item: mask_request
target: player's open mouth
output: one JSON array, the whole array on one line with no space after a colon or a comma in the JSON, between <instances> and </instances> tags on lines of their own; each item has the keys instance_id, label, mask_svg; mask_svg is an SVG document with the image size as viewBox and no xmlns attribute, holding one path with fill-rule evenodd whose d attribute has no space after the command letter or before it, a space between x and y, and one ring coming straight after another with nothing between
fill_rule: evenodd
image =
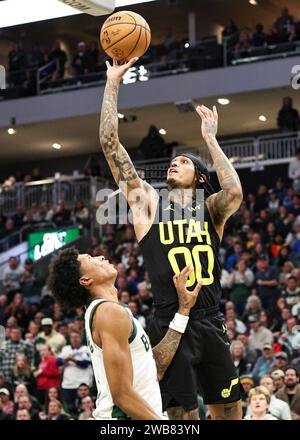
<instances>
[{"instance_id":1,"label":"player's open mouth","mask_svg":"<svg viewBox=\"0 0 300 440\"><path fill-rule=\"evenodd\" d=\"M178 173L178 171L174 169L170 169L168 172L168 174Z\"/></svg>"}]
</instances>

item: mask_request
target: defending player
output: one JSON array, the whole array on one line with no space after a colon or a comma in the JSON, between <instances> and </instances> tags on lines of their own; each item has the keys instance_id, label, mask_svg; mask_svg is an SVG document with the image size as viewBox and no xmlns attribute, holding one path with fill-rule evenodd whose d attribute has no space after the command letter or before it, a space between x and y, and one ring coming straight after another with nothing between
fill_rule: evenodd
<instances>
[{"instance_id":1,"label":"defending player","mask_svg":"<svg viewBox=\"0 0 300 440\"><path fill-rule=\"evenodd\" d=\"M185 286L188 277L192 269L187 267L173 280L178 292L179 308L165 336L152 351L148 337L140 324L132 315L131 311L118 303L117 290L114 286L117 274L115 267L102 257L92 257L87 254L80 255L76 249L72 248L62 251L52 259L48 282L49 286L55 297L64 307L77 307L88 305L85 316L85 328L98 392L96 408L93 414L96 419L123 419L130 418L134 419L153 420L162 418L162 406L160 390L157 379L161 379L173 358L186 327L190 310L194 305L201 287L197 285L193 292L188 291Z\"/></svg>"}]
</instances>

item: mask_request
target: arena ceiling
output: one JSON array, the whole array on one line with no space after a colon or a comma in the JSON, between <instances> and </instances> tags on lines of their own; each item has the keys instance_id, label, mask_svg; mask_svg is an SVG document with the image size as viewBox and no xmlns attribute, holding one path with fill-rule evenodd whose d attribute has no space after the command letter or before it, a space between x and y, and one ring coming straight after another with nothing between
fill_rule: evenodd
<instances>
[{"instance_id":1,"label":"arena ceiling","mask_svg":"<svg viewBox=\"0 0 300 440\"><path fill-rule=\"evenodd\" d=\"M17 127L17 134L9 136L6 129L0 129L0 160L7 162L15 162L17 157L21 161L36 159L68 156L99 151L98 132L99 115L94 115L77 118L71 118L49 122ZM225 107L218 105L219 115L219 136L234 135L232 136L244 135L265 130L267 131L275 129L278 110L281 106L282 98L287 95L293 97L295 107L300 109L300 96L299 91L294 91L289 88L279 88L250 93L244 93L227 96L231 102ZM137 122L120 123L120 140L127 149L138 146L142 138L147 134L149 126L153 124L159 128L163 128L168 132L164 139L169 143L175 141L179 143L193 146L201 144L200 122L196 113L179 113L175 105L171 103L158 106L130 109L130 111L122 110L125 115L137 115ZM199 103L211 107L215 104L218 97L203 100ZM63 147L60 151L52 148L52 143L60 143ZM257 118L261 115L267 116L267 122L262 122Z\"/></svg>"}]
</instances>

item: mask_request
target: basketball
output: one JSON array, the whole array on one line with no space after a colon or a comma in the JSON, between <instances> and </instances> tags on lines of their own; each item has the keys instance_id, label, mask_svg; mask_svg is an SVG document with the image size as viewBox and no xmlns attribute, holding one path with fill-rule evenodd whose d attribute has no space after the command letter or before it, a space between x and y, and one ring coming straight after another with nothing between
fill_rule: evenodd
<instances>
[{"instance_id":1,"label":"basketball","mask_svg":"<svg viewBox=\"0 0 300 440\"><path fill-rule=\"evenodd\" d=\"M100 34L100 41L103 49L108 56L118 61L127 61L134 57L141 57L147 50L150 44L151 38L151 33L149 25L141 15L130 11L120 11L109 16L102 26Z\"/></svg>"}]
</instances>

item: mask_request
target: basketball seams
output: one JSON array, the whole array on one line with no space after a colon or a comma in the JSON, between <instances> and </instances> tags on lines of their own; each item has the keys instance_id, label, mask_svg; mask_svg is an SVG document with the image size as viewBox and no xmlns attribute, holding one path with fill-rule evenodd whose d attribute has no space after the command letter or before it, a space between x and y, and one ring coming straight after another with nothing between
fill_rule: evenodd
<instances>
[{"instance_id":1,"label":"basketball seams","mask_svg":"<svg viewBox=\"0 0 300 440\"><path fill-rule=\"evenodd\" d=\"M138 38L134 47L133 48L125 58L128 58L135 50L140 40L141 35L142 31L142 26L140 26L140 32Z\"/></svg>"},{"instance_id":2,"label":"basketball seams","mask_svg":"<svg viewBox=\"0 0 300 440\"><path fill-rule=\"evenodd\" d=\"M141 24L137 23L138 24L123 22L117 24L124 25L124 24L127 25L131 25L136 27L139 26L143 28L150 33L152 32L145 26ZM107 29L113 26L116 26L116 23L109 25L104 28L101 29L101 32L103 32Z\"/></svg>"},{"instance_id":3,"label":"basketball seams","mask_svg":"<svg viewBox=\"0 0 300 440\"><path fill-rule=\"evenodd\" d=\"M118 40L113 42L114 43L104 49L105 50L107 50L111 48L124 39L131 35L137 28L137 26L132 23L130 24L135 27L134 28L134 29L124 36L122 37Z\"/></svg>"}]
</instances>

